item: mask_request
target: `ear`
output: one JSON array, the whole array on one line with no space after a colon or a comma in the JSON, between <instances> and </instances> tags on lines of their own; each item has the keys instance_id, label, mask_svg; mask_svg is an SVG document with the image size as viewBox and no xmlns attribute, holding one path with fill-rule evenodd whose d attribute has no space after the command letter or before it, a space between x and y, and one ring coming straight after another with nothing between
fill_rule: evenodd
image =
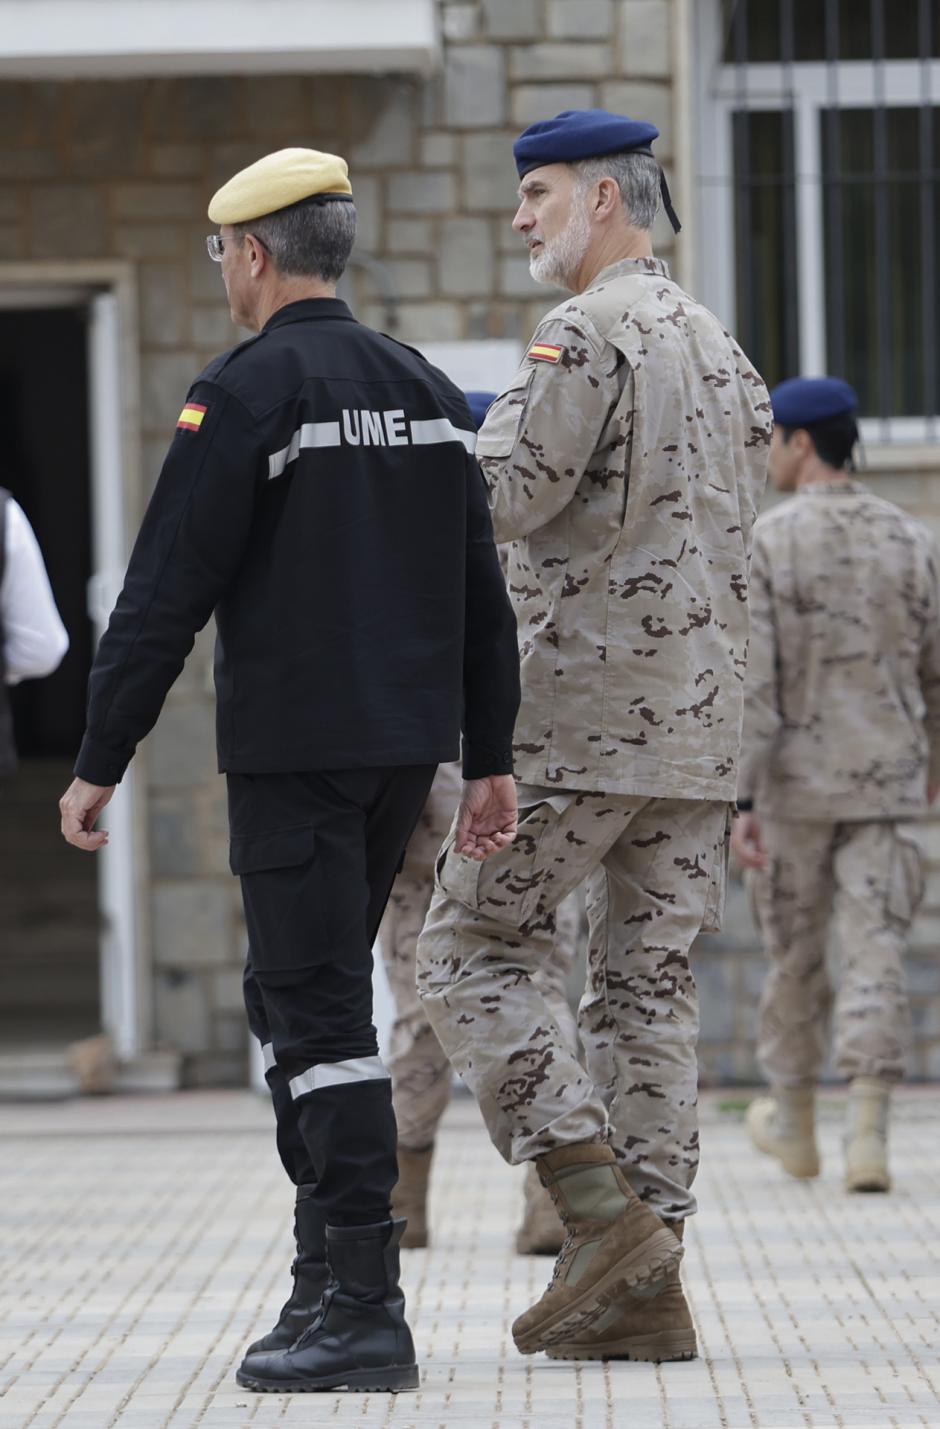
<instances>
[{"instance_id":1,"label":"ear","mask_svg":"<svg viewBox=\"0 0 940 1429\"><path fill-rule=\"evenodd\" d=\"M622 209L622 204L619 186L613 178L605 177L598 182L596 194L593 205L593 215L595 219L603 221L609 219Z\"/></svg>"},{"instance_id":2,"label":"ear","mask_svg":"<svg viewBox=\"0 0 940 1429\"><path fill-rule=\"evenodd\" d=\"M259 278L265 270L268 256L261 244L249 232L244 239L250 275L254 278Z\"/></svg>"},{"instance_id":3,"label":"ear","mask_svg":"<svg viewBox=\"0 0 940 1429\"><path fill-rule=\"evenodd\" d=\"M793 434L791 438L791 445L795 450L795 454L801 461L815 454L815 445L810 434L805 429L799 428Z\"/></svg>"}]
</instances>

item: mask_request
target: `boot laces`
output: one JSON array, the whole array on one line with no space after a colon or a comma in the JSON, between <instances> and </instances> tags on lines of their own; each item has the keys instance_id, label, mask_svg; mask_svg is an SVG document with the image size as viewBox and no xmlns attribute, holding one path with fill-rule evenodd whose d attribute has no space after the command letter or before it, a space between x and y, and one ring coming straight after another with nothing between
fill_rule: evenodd
<instances>
[{"instance_id":1,"label":"boot laces","mask_svg":"<svg viewBox=\"0 0 940 1429\"><path fill-rule=\"evenodd\" d=\"M547 1289L550 1291L560 1278L562 1267L566 1265L567 1257L573 1246L574 1238L574 1232L569 1228L566 1232L562 1245L556 1259Z\"/></svg>"},{"instance_id":2,"label":"boot laces","mask_svg":"<svg viewBox=\"0 0 940 1429\"><path fill-rule=\"evenodd\" d=\"M566 1204L560 1195L554 1182L543 1183L565 1228L566 1234L556 1258L547 1291L551 1290L559 1279L569 1251L573 1248L574 1232L572 1226L571 1219L567 1212Z\"/></svg>"}]
</instances>

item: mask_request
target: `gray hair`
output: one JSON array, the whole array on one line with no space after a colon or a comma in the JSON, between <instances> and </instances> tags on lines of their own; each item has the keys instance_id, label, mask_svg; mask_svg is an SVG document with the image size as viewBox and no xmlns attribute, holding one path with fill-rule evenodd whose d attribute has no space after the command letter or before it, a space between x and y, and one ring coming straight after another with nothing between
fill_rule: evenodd
<instances>
[{"instance_id":1,"label":"gray hair","mask_svg":"<svg viewBox=\"0 0 940 1429\"><path fill-rule=\"evenodd\" d=\"M240 243L248 232L256 235L269 251L279 271L283 274L317 278L326 282L336 282L345 270L356 236L356 213L354 203L340 200L314 201L304 200L258 219L233 225Z\"/></svg>"},{"instance_id":2,"label":"gray hair","mask_svg":"<svg viewBox=\"0 0 940 1429\"><path fill-rule=\"evenodd\" d=\"M634 152L626 152L577 161L572 166L584 190L604 178L611 178L617 183L628 219L636 229L651 230L660 204L660 186L661 172L659 162L650 155Z\"/></svg>"}]
</instances>

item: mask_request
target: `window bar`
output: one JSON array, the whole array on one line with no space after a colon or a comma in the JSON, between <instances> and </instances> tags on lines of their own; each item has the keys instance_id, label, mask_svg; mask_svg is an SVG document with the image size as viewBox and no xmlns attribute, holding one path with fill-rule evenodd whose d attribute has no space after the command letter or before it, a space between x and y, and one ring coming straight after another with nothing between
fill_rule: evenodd
<instances>
[{"instance_id":1,"label":"window bar","mask_svg":"<svg viewBox=\"0 0 940 1429\"><path fill-rule=\"evenodd\" d=\"M841 144L841 111L839 105L839 0L825 0L825 47L828 101L825 119L827 142L825 148L828 167L823 176L823 197L830 238L828 257L829 279L827 286L827 332L826 337L827 367L835 375L846 377L844 210L843 199Z\"/></svg>"},{"instance_id":2,"label":"window bar","mask_svg":"<svg viewBox=\"0 0 940 1429\"><path fill-rule=\"evenodd\" d=\"M876 336L873 370L876 390L875 394L876 408L882 420L882 440L888 437L887 420L892 407L893 352L891 279L887 136L887 117L884 80L885 48L885 27L884 0L872 0L871 17L872 52L874 64L874 101L873 126L875 237L875 324Z\"/></svg>"},{"instance_id":3,"label":"window bar","mask_svg":"<svg viewBox=\"0 0 940 1429\"><path fill-rule=\"evenodd\" d=\"M788 107L783 111L781 198L784 263L783 336L783 377L794 375L799 371L799 348L797 328L798 283L796 243L796 171L794 125L795 121L793 70L795 55L795 27L794 0L782 0L780 12L780 49Z\"/></svg>"},{"instance_id":4,"label":"window bar","mask_svg":"<svg viewBox=\"0 0 940 1429\"><path fill-rule=\"evenodd\" d=\"M921 91L919 113L919 180L922 310L922 373L923 411L928 420L928 435L931 440L935 439L937 431L937 377L935 203L937 190L934 173L933 99L931 82L933 45L931 0L918 0L918 48L921 65Z\"/></svg>"},{"instance_id":5,"label":"window bar","mask_svg":"<svg viewBox=\"0 0 940 1429\"><path fill-rule=\"evenodd\" d=\"M735 0L731 25L736 75L737 105L739 116L735 125L735 177L738 201L738 218L735 249L745 260L745 314L736 314L736 327L743 330L742 339L745 350L750 356L758 351L757 319L759 310L756 266L752 256L752 214L750 122L747 93L748 31L747 0Z\"/></svg>"}]
</instances>

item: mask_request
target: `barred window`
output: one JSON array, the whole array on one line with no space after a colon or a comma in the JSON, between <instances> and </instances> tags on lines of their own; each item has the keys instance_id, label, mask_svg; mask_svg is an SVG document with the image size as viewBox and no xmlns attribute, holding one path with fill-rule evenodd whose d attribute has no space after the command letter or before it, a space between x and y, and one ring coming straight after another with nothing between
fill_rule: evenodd
<instances>
[{"instance_id":1,"label":"barred window","mask_svg":"<svg viewBox=\"0 0 940 1429\"><path fill-rule=\"evenodd\" d=\"M704 298L731 323L769 383L800 372L842 374L858 389L867 435L890 440L933 438L940 401L937 336L940 329L940 185L940 0L728 0L697 0L695 41L699 60L698 168L700 233L709 237L699 269Z\"/></svg>"},{"instance_id":2,"label":"barred window","mask_svg":"<svg viewBox=\"0 0 940 1429\"><path fill-rule=\"evenodd\" d=\"M940 58L940 0L895 0L889 5L880 6L877 0L723 0L722 9L725 63L735 63L739 58L749 63L774 62L786 58L788 48L794 61L809 62L837 58L844 61L918 58L925 54ZM927 48L922 43L924 18L929 26ZM879 21L884 40L878 45ZM834 38L836 54L832 53Z\"/></svg>"}]
</instances>

